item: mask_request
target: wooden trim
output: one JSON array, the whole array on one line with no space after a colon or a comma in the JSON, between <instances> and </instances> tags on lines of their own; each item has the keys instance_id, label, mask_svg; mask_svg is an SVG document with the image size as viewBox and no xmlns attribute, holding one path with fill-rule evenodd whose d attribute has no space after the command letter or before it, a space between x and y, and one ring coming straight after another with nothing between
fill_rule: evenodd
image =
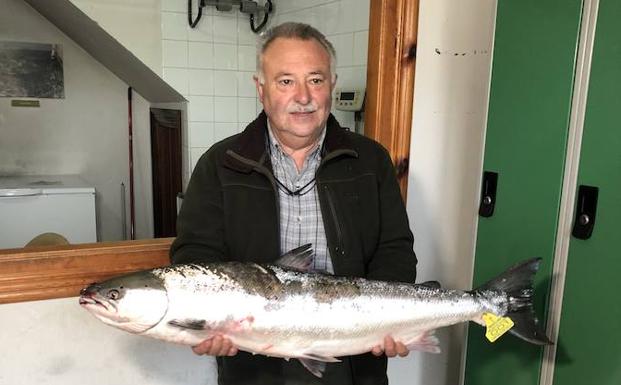
<instances>
[{"instance_id":1,"label":"wooden trim","mask_svg":"<svg viewBox=\"0 0 621 385\"><path fill-rule=\"evenodd\" d=\"M77 296L81 288L89 283L125 273L167 265L169 261L168 254L172 238L149 240L19 249L0 250L0 303L5 303ZM367 69L367 94L365 118L365 134L381 143L389 150L394 162L408 158L410 141L418 12L418 0L371 0L371 9L369 37L369 55ZM400 179L402 193L405 198L407 183L407 171Z\"/></svg>"},{"instance_id":2,"label":"wooden trim","mask_svg":"<svg viewBox=\"0 0 621 385\"><path fill-rule=\"evenodd\" d=\"M379 142L387 148L395 164L400 165L399 180L404 200L407 192L407 164L409 157L416 52L419 0L371 0L367 78L367 96L365 114L365 135Z\"/></svg>"},{"instance_id":3,"label":"wooden trim","mask_svg":"<svg viewBox=\"0 0 621 385\"><path fill-rule=\"evenodd\" d=\"M18 249L0 250L0 303L6 303L77 296L81 288L90 283L130 272L162 266L169 264L168 252L173 238L163 238L150 240L46 247L33 247Z\"/></svg>"}]
</instances>

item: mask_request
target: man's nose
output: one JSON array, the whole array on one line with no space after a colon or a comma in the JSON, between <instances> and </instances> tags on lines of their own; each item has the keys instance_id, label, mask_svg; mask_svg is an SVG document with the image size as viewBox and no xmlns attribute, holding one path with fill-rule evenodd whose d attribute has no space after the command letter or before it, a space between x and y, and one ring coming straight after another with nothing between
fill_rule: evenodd
<instances>
[{"instance_id":1,"label":"man's nose","mask_svg":"<svg viewBox=\"0 0 621 385\"><path fill-rule=\"evenodd\" d=\"M311 97L310 94L308 85L305 82L301 82L296 85L295 101L299 103L304 105L308 103L309 102Z\"/></svg>"}]
</instances>

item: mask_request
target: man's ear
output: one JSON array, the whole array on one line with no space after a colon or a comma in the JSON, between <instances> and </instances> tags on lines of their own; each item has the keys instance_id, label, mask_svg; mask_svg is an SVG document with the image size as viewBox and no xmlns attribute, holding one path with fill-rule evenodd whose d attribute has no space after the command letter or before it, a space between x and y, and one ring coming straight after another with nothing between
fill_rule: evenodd
<instances>
[{"instance_id":1,"label":"man's ear","mask_svg":"<svg viewBox=\"0 0 621 385\"><path fill-rule=\"evenodd\" d=\"M337 74L333 74L331 78L331 91L333 92L335 88L337 81L338 76Z\"/></svg>"},{"instance_id":2,"label":"man's ear","mask_svg":"<svg viewBox=\"0 0 621 385\"><path fill-rule=\"evenodd\" d=\"M262 84L260 78L259 80L259 76L255 74L254 76L253 74L253 80L254 80L258 95L259 95L259 100L262 104L263 102L263 88L264 84Z\"/></svg>"}]
</instances>

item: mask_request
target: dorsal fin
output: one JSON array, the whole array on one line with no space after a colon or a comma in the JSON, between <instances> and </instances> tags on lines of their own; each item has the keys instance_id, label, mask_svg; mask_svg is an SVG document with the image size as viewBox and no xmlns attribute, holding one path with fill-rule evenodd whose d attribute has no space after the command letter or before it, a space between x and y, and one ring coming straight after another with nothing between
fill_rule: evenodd
<instances>
[{"instance_id":1,"label":"dorsal fin","mask_svg":"<svg viewBox=\"0 0 621 385\"><path fill-rule=\"evenodd\" d=\"M303 271L310 271L313 263L314 256L314 252L312 248L312 244L309 243L293 249L282 255L279 259L275 261L275 264L283 267Z\"/></svg>"}]
</instances>

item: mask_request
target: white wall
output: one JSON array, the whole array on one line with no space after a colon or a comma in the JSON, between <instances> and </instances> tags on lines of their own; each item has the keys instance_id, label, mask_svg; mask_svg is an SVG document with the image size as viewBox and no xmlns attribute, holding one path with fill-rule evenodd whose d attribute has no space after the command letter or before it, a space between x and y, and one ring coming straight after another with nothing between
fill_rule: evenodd
<instances>
[{"instance_id":1,"label":"white wall","mask_svg":"<svg viewBox=\"0 0 621 385\"><path fill-rule=\"evenodd\" d=\"M77 384L100 385L119 385L142 384L157 385L216 384L215 361L194 355L190 348L130 334L105 325L80 307L77 298L60 299L0 305L0 343L2 355L0 362L0 385L66 385Z\"/></svg>"},{"instance_id":2,"label":"white wall","mask_svg":"<svg viewBox=\"0 0 621 385\"><path fill-rule=\"evenodd\" d=\"M133 143L133 162L135 213L135 239L146 239L153 238L154 234L153 195L152 170L151 138L150 107L157 107L151 104L135 91L133 93L133 116L132 121ZM127 225L127 230L126 239L130 239L130 231L129 186L126 182L127 192L127 196L126 200L127 206L126 214L128 217L126 221ZM182 109L181 103L176 103L175 109ZM127 143L127 138L124 138L124 143ZM129 148L126 153L129 154Z\"/></svg>"},{"instance_id":3,"label":"white wall","mask_svg":"<svg viewBox=\"0 0 621 385\"><path fill-rule=\"evenodd\" d=\"M158 75L162 73L161 26L160 7L160 0L141 0L121 1L99 0L69 0L99 24L104 29L128 49L139 59Z\"/></svg>"},{"instance_id":4,"label":"white wall","mask_svg":"<svg viewBox=\"0 0 621 385\"><path fill-rule=\"evenodd\" d=\"M65 99L40 99L41 108L11 108L11 98L0 98L0 174L78 174L97 189L97 208L99 232L99 240L123 240L122 227L121 181L129 188L128 171L127 106L127 85L115 76L24 2L20 0L0 0L0 40L54 43L62 43L64 67ZM148 103L138 94L134 92L134 139L136 168L137 182L137 234L145 239L153 235L152 226L150 176L150 152Z\"/></svg>"},{"instance_id":5,"label":"white wall","mask_svg":"<svg viewBox=\"0 0 621 385\"><path fill-rule=\"evenodd\" d=\"M471 289L485 129L486 125L496 0L421 0L411 142L410 172L408 182L408 211L415 238L415 250L419 259L419 281L439 280L445 288ZM438 330L443 353L439 355L414 353L406 360L391 360L390 373L394 384L455 385L462 381L462 357L464 349L465 325Z\"/></svg>"}]
</instances>

